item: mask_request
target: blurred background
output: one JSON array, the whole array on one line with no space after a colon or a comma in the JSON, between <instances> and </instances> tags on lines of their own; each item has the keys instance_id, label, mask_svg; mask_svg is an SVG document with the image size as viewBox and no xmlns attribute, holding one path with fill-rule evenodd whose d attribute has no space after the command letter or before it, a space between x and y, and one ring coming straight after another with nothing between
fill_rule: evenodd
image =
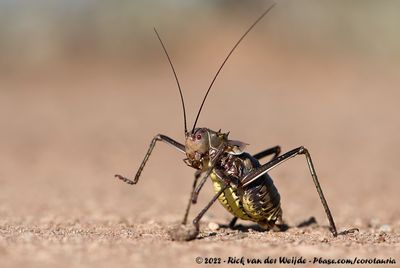
<instances>
[{"instance_id":1,"label":"blurred background","mask_svg":"<svg viewBox=\"0 0 400 268\"><path fill-rule=\"evenodd\" d=\"M185 156L163 144L158 144L137 186L130 187L112 178L115 173L133 175L155 134L162 133L183 142L182 114L179 97L172 73L153 30L157 27L175 64L184 92L190 126L212 77L235 42L259 15L270 6L271 1L197 1L191 0L149 1L0 0L0 222L39 223L43 222L110 221L146 222L153 219L170 222L180 219L187 201L194 172L181 161ZM328 199L339 226L367 226L370 222L400 225L400 212L398 206L400 136L399 108L400 64L400 2L394 0L286 1L276 1L277 5L240 45L221 73L206 103L198 125L231 132L230 137L250 144L248 150L253 153L280 144L284 151L303 145L309 148ZM281 193L285 218L292 225L312 215L324 224L326 220L303 158L298 158L271 172ZM231 217L217 204L207 216L225 222ZM198 210L212 195L211 185L206 186L194 211Z\"/></svg>"}]
</instances>

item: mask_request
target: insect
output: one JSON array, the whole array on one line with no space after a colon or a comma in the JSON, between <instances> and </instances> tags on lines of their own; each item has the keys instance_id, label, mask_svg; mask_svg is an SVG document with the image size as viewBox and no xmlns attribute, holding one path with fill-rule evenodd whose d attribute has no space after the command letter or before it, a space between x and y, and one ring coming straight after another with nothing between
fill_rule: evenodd
<instances>
[{"instance_id":1,"label":"insect","mask_svg":"<svg viewBox=\"0 0 400 268\"><path fill-rule=\"evenodd\" d=\"M207 97L215 81L223 67L235 49L245 37L254 27L274 6L274 3L253 23L235 44L228 54L213 78L200 106L192 129L188 131L187 126L186 113L183 95L176 72L165 46L156 29L154 30L161 44L174 75L178 88L182 104L184 125L185 143L182 144L167 136L158 133L152 140L150 146L133 180L127 178L120 175L114 175L125 182L132 185L137 183L147 161L158 141L165 142L186 155L184 162L190 167L196 169L191 195L183 218L181 227L171 237L176 240L191 240L196 238L199 233L199 223L202 217L217 199L234 216L229 226L233 228L238 218L254 222L267 229L278 229L282 221L282 212L279 192L267 172L291 158L300 155L305 156L314 183L328 219L333 237L338 235L334 221L320 185L309 151L302 146L280 155L280 146L273 147L252 155L244 151L246 144L242 142L228 139L230 134L205 128L197 128L196 125ZM191 204L195 204L200 191L208 178L210 178L214 187L215 195L194 219L191 226L186 225ZM258 161L267 156L272 156L272 160L262 165ZM353 228L339 234L345 234L357 230ZM200 176L203 175L199 183Z\"/></svg>"}]
</instances>

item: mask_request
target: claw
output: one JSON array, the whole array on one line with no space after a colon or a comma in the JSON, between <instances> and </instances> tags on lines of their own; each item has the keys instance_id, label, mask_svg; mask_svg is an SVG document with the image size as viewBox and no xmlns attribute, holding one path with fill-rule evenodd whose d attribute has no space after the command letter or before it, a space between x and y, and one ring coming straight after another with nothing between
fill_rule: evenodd
<instances>
[{"instance_id":1,"label":"claw","mask_svg":"<svg viewBox=\"0 0 400 268\"><path fill-rule=\"evenodd\" d=\"M345 230L337 234L340 235L346 235L350 233L360 232L359 231L359 229L357 228L350 228L352 229Z\"/></svg>"},{"instance_id":2,"label":"claw","mask_svg":"<svg viewBox=\"0 0 400 268\"><path fill-rule=\"evenodd\" d=\"M128 184L132 185L136 184L136 182L129 179L123 176L116 174L115 177L127 183Z\"/></svg>"}]
</instances>

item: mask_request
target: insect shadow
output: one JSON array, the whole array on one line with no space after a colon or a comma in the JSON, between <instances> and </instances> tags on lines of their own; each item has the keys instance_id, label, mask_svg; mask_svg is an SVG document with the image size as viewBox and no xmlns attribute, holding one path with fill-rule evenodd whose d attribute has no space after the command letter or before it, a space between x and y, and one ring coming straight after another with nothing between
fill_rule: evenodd
<instances>
[{"instance_id":1,"label":"insect shadow","mask_svg":"<svg viewBox=\"0 0 400 268\"><path fill-rule=\"evenodd\" d=\"M313 216L306 220L305 220L294 226L291 226L285 223L280 224L276 226L278 228L273 231L281 232L284 232L292 228L305 228L315 224L318 224L315 218ZM253 231L262 232L269 231L256 224L248 224L244 225L242 224L238 224L232 227L229 226L229 224L223 224L219 226L222 228L229 228L243 232L249 232L253 230Z\"/></svg>"}]
</instances>

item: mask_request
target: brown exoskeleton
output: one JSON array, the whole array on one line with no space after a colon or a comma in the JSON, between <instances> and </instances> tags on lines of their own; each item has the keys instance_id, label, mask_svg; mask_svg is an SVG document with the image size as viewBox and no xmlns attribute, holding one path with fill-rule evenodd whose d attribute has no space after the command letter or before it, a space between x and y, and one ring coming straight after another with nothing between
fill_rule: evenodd
<instances>
[{"instance_id":1,"label":"brown exoskeleton","mask_svg":"<svg viewBox=\"0 0 400 268\"><path fill-rule=\"evenodd\" d=\"M183 110L185 134L185 144L180 143L164 135L158 134L153 139L146 155L133 180L128 179L120 175L115 176L129 184L136 184L145 165L157 141L162 141L172 146L186 155L185 164L196 169L192 192L182 223L182 227L172 234L172 238L176 240L190 240L196 238L199 232L199 221L205 213L217 199L234 217L230 223L230 227L234 226L238 218L255 222L267 229L279 229L279 225L282 221L282 211L280 203L280 195L267 172L287 160L298 155L305 155L310 172L329 221L331 231L334 236L338 235L334 221L320 185L308 150L302 146L280 155L280 146L272 147L254 155L250 155L244 151L245 143L228 139L228 134L206 128L196 128L197 121L209 92L222 68L232 53L242 40L261 19L272 9L273 5L264 12L248 29L236 43L223 62L213 79L206 93L199 110L191 132L187 130L185 105L181 88L174 67L165 47L157 31L155 31L166 55L175 77L179 89ZM209 176L211 178L215 192L214 196L208 204L195 218L191 228L185 228L191 204L196 202L199 192ZM260 159L271 155L273 156L272 160L263 165L259 164ZM357 229L351 229L340 233L344 234ZM201 174L204 174L202 180L198 183Z\"/></svg>"}]
</instances>

